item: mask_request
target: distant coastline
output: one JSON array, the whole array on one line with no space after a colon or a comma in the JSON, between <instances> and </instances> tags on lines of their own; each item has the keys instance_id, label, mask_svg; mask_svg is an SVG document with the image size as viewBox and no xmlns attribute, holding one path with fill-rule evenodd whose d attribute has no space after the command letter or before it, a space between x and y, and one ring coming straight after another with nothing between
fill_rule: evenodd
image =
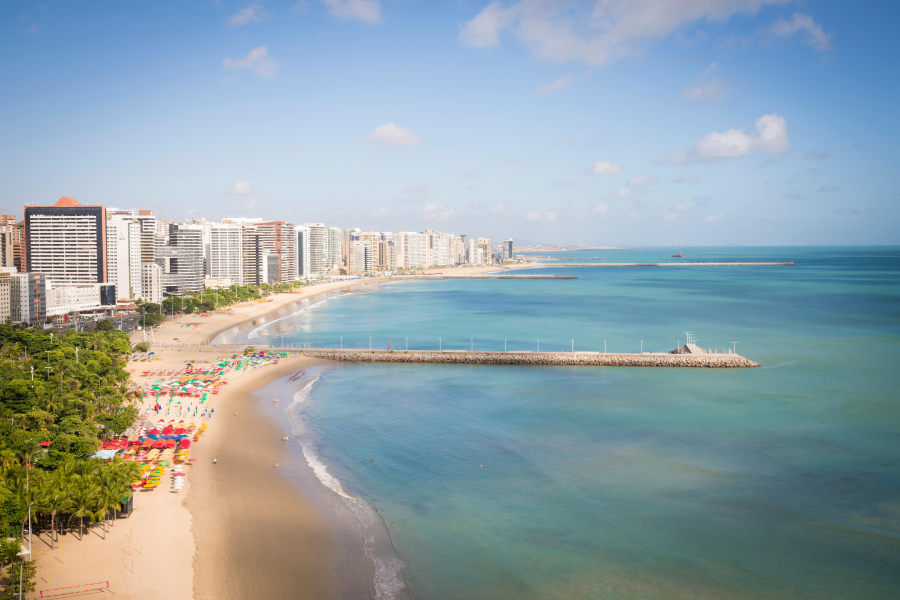
<instances>
[{"instance_id":1,"label":"distant coastline","mask_svg":"<svg viewBox=\"0 0 900 600\"><path fill-rule=\"evenodd\" d=\"M544 252L563 252L572 251L595 250L618 250L623 248L608 246L592 246L570 245L563 246L561 245L533 245L517 246L513 245L513 252L523 253Z\"/></svg>"}]
</instances>

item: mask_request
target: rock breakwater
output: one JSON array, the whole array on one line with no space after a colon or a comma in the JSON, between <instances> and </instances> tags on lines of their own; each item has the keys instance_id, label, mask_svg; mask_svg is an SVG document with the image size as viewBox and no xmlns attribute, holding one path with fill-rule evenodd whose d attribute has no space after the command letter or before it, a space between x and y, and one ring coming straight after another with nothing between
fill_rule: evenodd
<instances>
[{"instance_id":1,"label":"rock breakwater","mask_svg":"<svg viewBox=\"0 0 900 600\"><path fill-rule=\"evenodd\" d=\"M330 350L312 350L300 350L301 355L331 360L350 362L436 363L441 364L475 364L577 366L659 367L706 368L753 368L761 365L738 355L702 355L698 356L678 354L612 354L590 353L544 353L522 352L416 351Z\"/></svg>"}]
</instances>

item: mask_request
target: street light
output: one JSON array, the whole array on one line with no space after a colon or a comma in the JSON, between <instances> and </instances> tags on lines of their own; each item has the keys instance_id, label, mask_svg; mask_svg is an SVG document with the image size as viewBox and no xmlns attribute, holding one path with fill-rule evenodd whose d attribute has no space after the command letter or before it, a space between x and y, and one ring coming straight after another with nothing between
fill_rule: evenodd
<instances>
[{"instance_id":1,"label":"street light","mask_svg":"<svg viewBox=\"0 0 900 600\"><path fill-rule=\"evenodd\" d=\"M574 353L574 338L572 341L572 353Z\"/></svg>"},{"instance_id":2,"label":"street light","mask_svg":"<svg viewBox=\"0 0 900 600\"><path fill-rule=\"evenodd\" d=\"M736 354L736 344L740 342L731 342L733 345L733 353Z\"/></svg>"}]
</instances>

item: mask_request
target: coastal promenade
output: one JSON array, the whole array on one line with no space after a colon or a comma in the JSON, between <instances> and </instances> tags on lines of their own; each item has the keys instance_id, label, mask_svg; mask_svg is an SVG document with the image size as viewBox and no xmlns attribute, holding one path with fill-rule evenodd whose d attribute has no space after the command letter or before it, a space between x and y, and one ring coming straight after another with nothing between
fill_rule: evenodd
<instances>
[{"instance_id":1,"label":"coastal promenade","mask_svg":"<svg viewBox=\"0 0 900 600\"><path fill-rule=\"evenodd\" d=\"M345 362L376 362L399 363L522 365L545 366L600 366L623 367L671 367L694 368L753 368L761 365L744 357L731 353L713 354L623 353L580 352L566 353L546 353L517 351L505 352L461 351L397 351L350 349L282 349L288 352L298 352L303 356Z\"/></svg>"}]
</instances>

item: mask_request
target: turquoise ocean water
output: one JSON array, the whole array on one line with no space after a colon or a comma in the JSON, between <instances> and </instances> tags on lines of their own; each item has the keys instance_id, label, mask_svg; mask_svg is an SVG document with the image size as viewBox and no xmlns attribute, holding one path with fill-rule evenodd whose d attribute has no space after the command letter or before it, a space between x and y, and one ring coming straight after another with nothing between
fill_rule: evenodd
<instances>
[{"instance_id":1,"label":"turquoise ocean water","mask_svg":"<svg viewBox=\"0 0 900 600\"><path fill-rule=\"evenodd\" d=\"M334 296L250 332L251 341L336 346L385 348L466 348L536 350L584 350L628 351L669 351L691 330L704 348L731 348L763 365L761 369L723 370L345 364L323 372L297 410L318 457L346 491L376 508L389 528L410 590L420 599L557 598L612 599L897 598L900 581L900 248L704 248L686 250L689 259L794 259L798 266L771 268L558 268L552 272L579 276L577 281L440 281L385 285L366 292ZM653 260L675 253L675 248L584 252L608 260Z\"/></svg>"}]
</instances>

